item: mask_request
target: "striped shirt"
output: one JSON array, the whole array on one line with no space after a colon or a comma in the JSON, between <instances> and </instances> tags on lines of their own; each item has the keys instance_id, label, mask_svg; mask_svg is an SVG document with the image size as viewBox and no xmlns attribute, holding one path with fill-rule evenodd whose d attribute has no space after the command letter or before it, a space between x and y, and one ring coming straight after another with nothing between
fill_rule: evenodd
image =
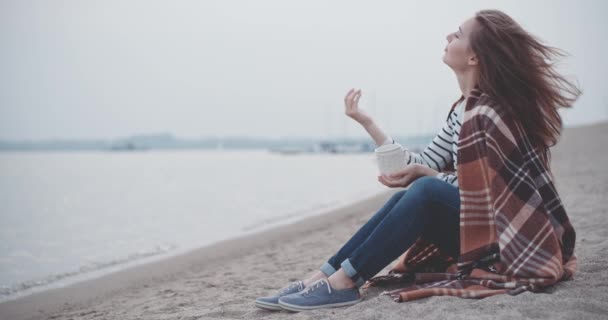
<instances>
[{"instance_id":1,"label":"striped shirt","mask_svg":"<svg viewBox=\"0 0 608 320\"><path fill-rule=\"evenodd\" d=\"M453 174L441 172L444 169L452 162L455 170L457 167L457 158L458 142L460 131L462 125L464 112L464 100L454 108L443 127L429 145L420 153L408 151L409 156L407 160L407 164L416 163L425 165L439 172L436 177L457 187L458 185L456 170ZM388 137L382 145L387 144L394 143L393 139Z\"/></svg>"}]
</instances>

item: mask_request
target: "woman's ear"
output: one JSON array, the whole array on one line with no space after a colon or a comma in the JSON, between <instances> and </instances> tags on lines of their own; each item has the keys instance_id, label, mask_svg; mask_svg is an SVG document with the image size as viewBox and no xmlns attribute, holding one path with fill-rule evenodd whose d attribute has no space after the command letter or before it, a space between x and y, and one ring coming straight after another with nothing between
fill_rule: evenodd
<instances>
[{"instance_id":1,"label":"woman's ear","mask_svg":"<svg viewBox=\"0 0 608 320\"><path fill-rule=\"evenodd\" d=\"M468 65L478 65L478 60L476 55L472 55L474 56L469 57L468 61Z\"/></svg>"}]
</instances>

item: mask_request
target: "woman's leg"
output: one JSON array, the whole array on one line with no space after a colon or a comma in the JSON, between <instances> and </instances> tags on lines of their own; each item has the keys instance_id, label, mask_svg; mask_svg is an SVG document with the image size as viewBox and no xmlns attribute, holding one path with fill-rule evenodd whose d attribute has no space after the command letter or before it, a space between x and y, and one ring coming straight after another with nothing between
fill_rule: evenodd
<instances>
[{"instance_id":1,"label":"woman's leg","mask_svg":"<svg viewBox=\"0 0 608 320\"><path fill-rule=\"evenodd\" d=\"M341 262L365 241L374 230L389 213L406 192L406 190L402 190L395 193L389 200L364 226L360 228L354 236L339 250L337 254L332 257L321 269L306 280L296 282L289 286L281 290L279 294L267 297L263 297L256 299L256 306L264 309L279 310L285 307L279 305L280 299L288 297L292 293L300 292L304 289L302 284L306 287L314 281L329 276L335 272L335 268L339 268ZM357 289L355 293L350 294L357 302L360 297Z\"/></svg>"},{"instance_id":2,"label":"woman's leg","mask_svg":"<svg viewBox=\"0 0 608 320\"><path fill-rule=\"evenodd\" d=\"M328 277L338 270L340 267L340 263L350 256L351 253L362 244L384 218L391 210L394 206L403 196L408 190L402 190L397 192L385 203L383 207L372 216L342 247L341 249L324 264L321 266L320 271L312 275L303 282L307 285L323 277Z\"/></svg>"},{"instance_id":3,"label":"woman's leg","mask_svg":"<svg viewBox=\"0 0 608 320\"><path fill-rule=\"evenodd\" d=\"M352 287L353 284L359 287L408 249L423 233L447 253L457 256L459 243L459 221L460 201L458 188L434 177L423 177L416 180L405 194L399 200L360 245L350 253L348 257L341 262L341 270L329 278L331 285L337 289Z\"/></svg>"}]
</instances>

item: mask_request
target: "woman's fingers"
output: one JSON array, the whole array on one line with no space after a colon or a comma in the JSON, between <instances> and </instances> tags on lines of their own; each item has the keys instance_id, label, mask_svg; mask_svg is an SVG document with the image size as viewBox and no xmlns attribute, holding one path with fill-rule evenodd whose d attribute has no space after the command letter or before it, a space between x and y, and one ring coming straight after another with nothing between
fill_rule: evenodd
<instances>
[{"instance_id":1,"label":"woman's fingers","mask_svg":"<svg viewBox=\"0 0 608 320\"><path fill-rule=\"evenodd\" d=\"M358 90L354 92L351 97L351 109L356 110L358 109L358 102L359 98L361 95L360 90Z\"/></svg>"},{"instance_id":2,"label":"woman's fingers","mask_svg":"<svg viewBox=\"0 0 608 320\"><path fill-rule=\"evenodd\" d=\"M361 90L358 90L355 94L353 100L353 106L358 106L358 102L361 96Z\"/></svg>"},{"instance_id":3,"label":"woman's fingers","mask_svg":"<svg viewBox=\"0 0 608 320\"><path fill-rule=\"evenodd\" d=\"M349 109L353 107L355 105L353 104L355 97L359 94L360 96L360 91L362 90L356 90L356 92L354 88L350 90L345 97L344 102L345 100L345 104ZM358 99L357 100L358 102Z\"/></svg>"},{"instance_id":4,"label":"woman's fingers","mask_svg":"<svg viewBox=\"0 0 608 320\"><path fill-rule=\"evenodd\" d=\"M378 181L387 186L388 186L386 181L385 180L383 176L378 176Z\"/></svg>"},{"instance_id":5,"label":"woman's fingers","mask_svg":"<svg viewBox=\"0 0 608 320\"><path fill-rule=\"evenodd\" d=\"M407 165L406 167L389 175L388 174L388 178L396 179L400 179L408 175L410 175L414 172L411 170L414 170L414 166L410 165Z\"/></svg>"},{"instance_id":6,"label":"woman's fingers","mask_svg":"<svg viewBox=\"0 0 608 320\"><path fill-rule=\"evenodd\" d=\"M392 179L400 179L407 175L407 172L395 172L395 173L388 175L387 178Z\"/></svg>"},{"instance_id":7,"label":"woman's fingers","mask_svg":"<svg viewBox=\"0 0 608 320\"><path fill-rule=\"evenodd\" d=\"M397 187L406 187L416 180L417 176L414 174L412 174L407 168L399 172L388 175L382 174L378 176L378 180L383 184L387 186L392 188ZM399 176L394 176L397 174L402 174Z\"/></svg>"},{"instance_id":8,"label":"woman's fingers","mask_svg":"<svg viewBox=\"0 0 608 320\"><path fill-rule=\"evenodd\" d=\"M378 176L378 180L385 185L389 187L406 187L415 179L414 176L406 172L401 176L385 175Z\"/></svg>"},{"instance_id":9,"label":"woman's fingers","mask_svg":"<svg viewBox=\"0 0 608 320\"><path fill-rule=\"evenodd\" d=\"M383 175L379 177L380 182L389 187L399 187L400 185L398 182L388 178Z\"/></svg>"},{"instance_id":10,"label":"woman's fingers","mask_svg":"<svg viewBox=\"0 0 608 320\"><path fill-rule=\"evenodd\" d=\"M349 110L351 109L351 105L352 95L353 93L351 89L345 98L345 103L347 110Z\"/></svg>"},{"instance_id":11,"label":"woman's fingers","mask_svg":"<svg viewBox=\"0 0 608 320\"><path fill-rule=\"evenodd\" d=\"M349 90L344 99L345 104L349 105L348 104L348 102L349 98L353 92L354 90L354 88L353 88Z\"/></svg>"}]
</instances>

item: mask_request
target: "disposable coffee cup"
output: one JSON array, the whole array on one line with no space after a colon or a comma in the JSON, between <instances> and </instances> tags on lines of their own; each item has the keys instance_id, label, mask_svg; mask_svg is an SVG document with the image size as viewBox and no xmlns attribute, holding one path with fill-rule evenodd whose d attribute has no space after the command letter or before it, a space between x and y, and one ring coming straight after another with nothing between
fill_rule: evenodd
<instances>
[{"instance_id":1,"label":"disposable coffee cup","mask_svg":"<svg viewBox=\"0 0 608 320\"><path fill-rule=\"evenodd\" d=\"M402 147L399 143L394 143L381 146L375 149L375 153L379 170L381 174L389 174L394 173L401 170L405 168L407 164L406 165L407 150Z\"/></svg>"}]
</instances>

